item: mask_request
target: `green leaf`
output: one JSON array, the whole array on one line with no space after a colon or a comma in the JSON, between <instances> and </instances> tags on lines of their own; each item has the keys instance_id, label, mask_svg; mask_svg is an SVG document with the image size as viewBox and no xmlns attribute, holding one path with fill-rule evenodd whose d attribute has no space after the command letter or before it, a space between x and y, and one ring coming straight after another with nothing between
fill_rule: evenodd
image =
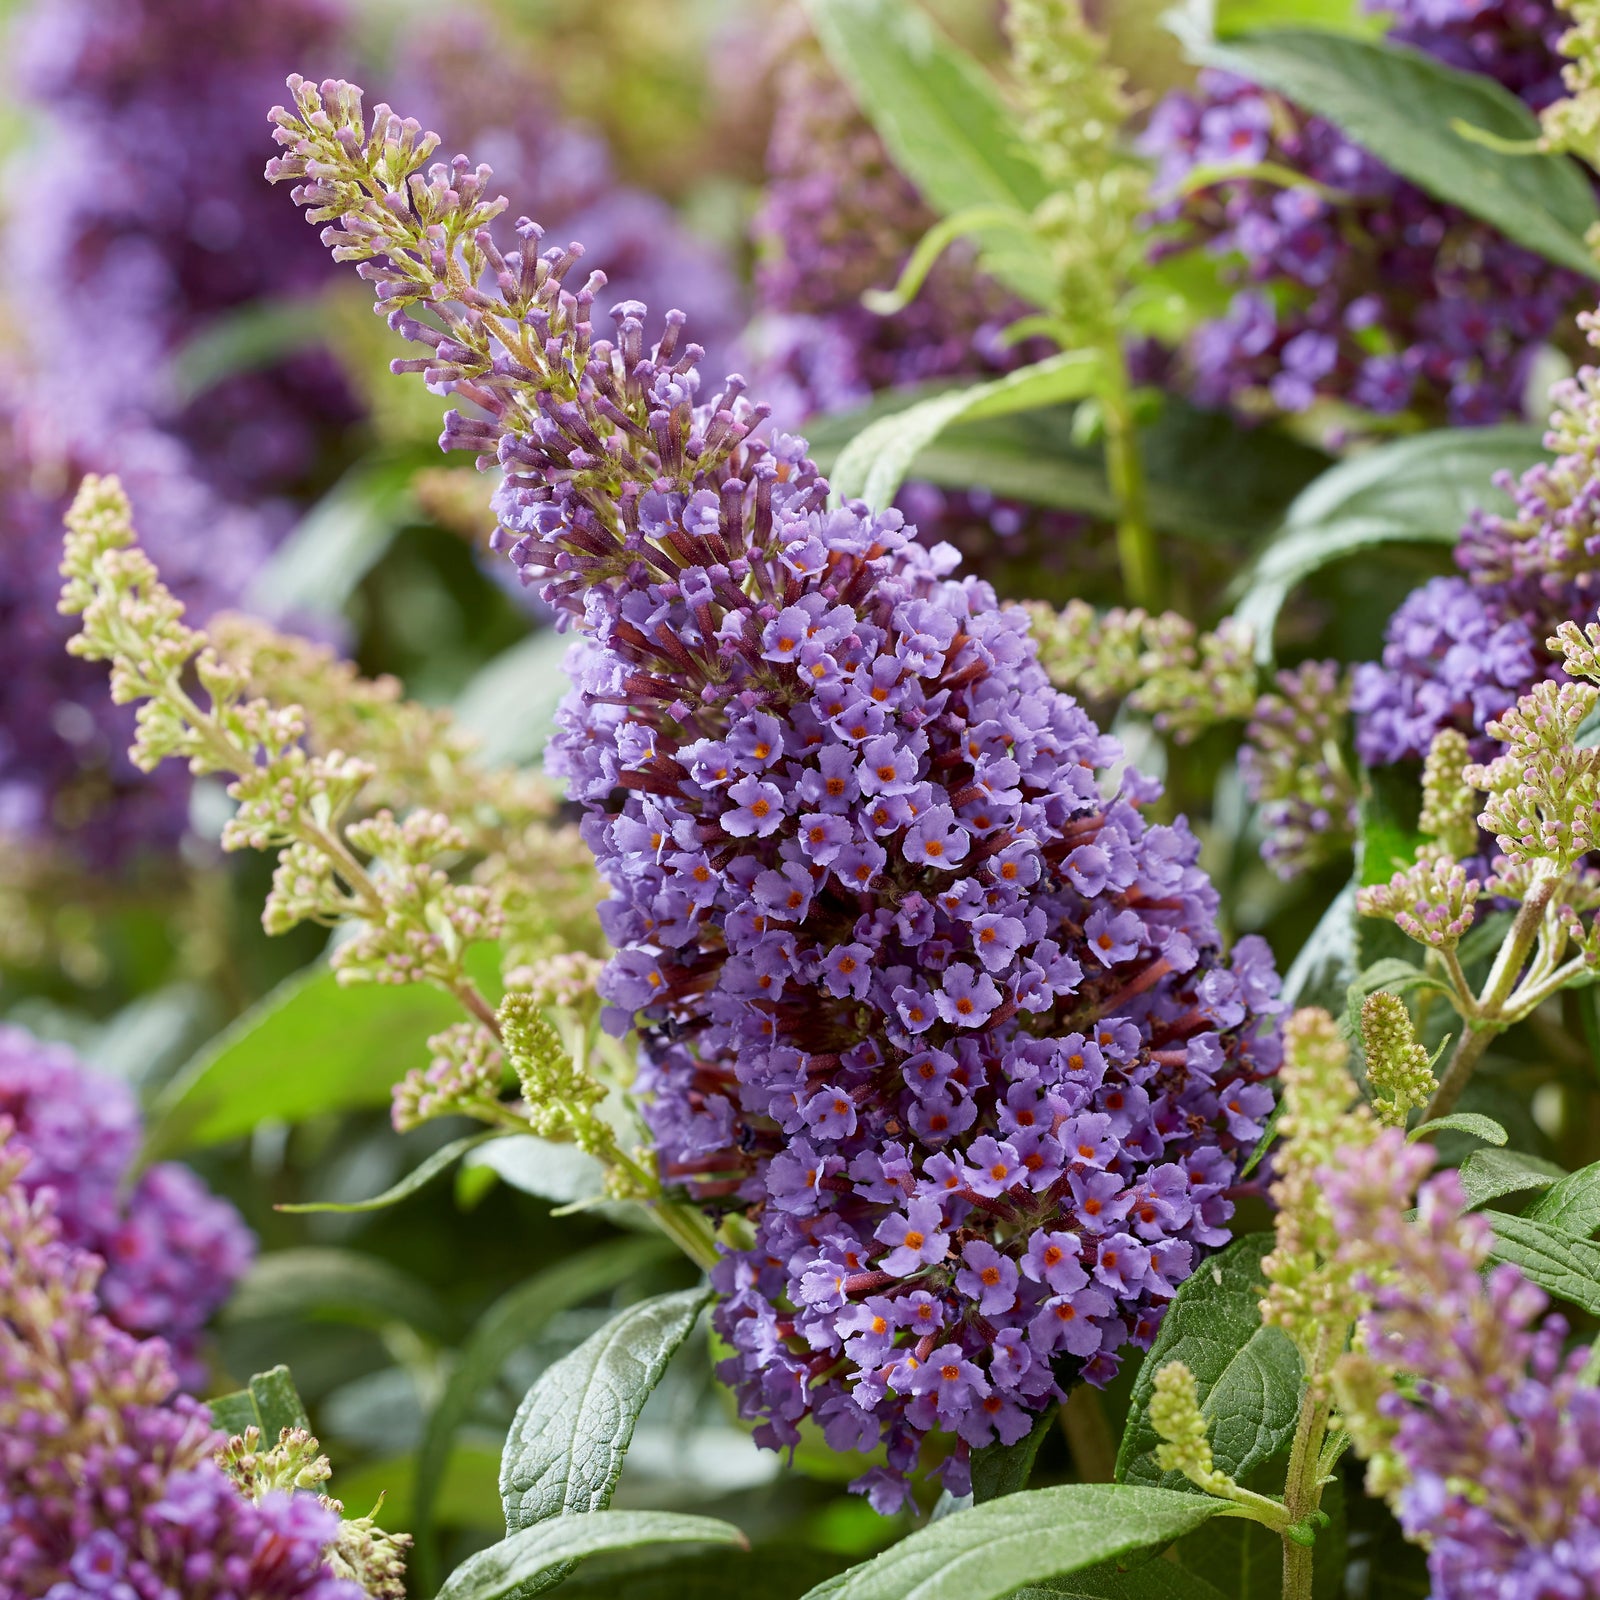
<instances>
[{"instance_id":1,"label":"green leaf","mask_svg":"<svg viewBox=\"0 0 1600 1600\"><path fill-rule=\"evenodd\" d=\"M355 464L311 509L256 576L246 596L247 609L270 616L331 617L339 616L362 579L384 554L397 532L419 517L411 486L418 469L436 463L436 453L412 449L373 455Z\"/></svg>"},{"instance_id":2,"label":"green leaf","mask_svg":"<svg viewBox=\"0 0 1600 1600\"><path fill-rule=\"evenodd\" d=\"M232 1324L279 1317L347 1322L378 1327L397 1321L436 1339L445 1336L450 1320L432 1291L419 1280L375 1256L336 1248L303 1247L269 1252L259 1257L224 1308L223 1321Z\"/></svg>"},{"instance_id":3,"label":"green leaf","mask_svg":"<svg viewBox=\"0 0 1600 1600\"><path fill-rule=\"evenodd\" d=\"M1125 1571L1113 1566L1073 1574L1068 1577L1016 1591L1009 1600L1045 1600L1049 1597L1060 1597L1064 1600L1231 1600L1229 1595L1168 1560L1151 1560ZM1223 1523L1215 1526L1213 1532L1222 1533L1233 1524Z\"/></svg>"},{"instance_id":4,"label":"green leaf","mask_svg":"<svg viewBox=\"0 0 1600 1600\"><path fill-rule=\"evenodd\" d=\"M1477 1113L1459 1112L1437 1118L1419 1125L1408 1133L1407 1142L1414 1143L1443 1131L1452 1130L1476 1137L1490 1145L1499 1147L1508 1144L1508 1134L1504 1127L1493 1119Z\"/></svg>"},{"instance_id":5,"label":"green leaf","mask_svg":"<svg viewBox=\"0 0 1600 1600\"><path fill-rule=\"evenodd\" d=\"M1116 1468L1118 1482L1163 1485L1178 1493L1193 1492L1179 1473L1161 1474L1152 1455L1159 1441L1147 1411L1156 1373L1171 1360L1183 1360L1195 1377L1203 1415L1210 1421L1213 1453L1219 1467L1239 1479L1286 1448L1292 1439L1298 1413L1302 1376L1300 1358L1285 1333L1260 1323L1259 1295L1265 1281L1260 1262L1275 1244L1271 1234L1254 1234L1238 1239L1216 1256L1204 1261L1180 1287L1135 1382Z\"/></svg>"},{"instance_id":6,"label":"green leaf","mask_svg":"<svg viewBox=\"0 0 1600 1600\"><path fill-rule=\"evenodd\" d=\"M463 689L453 705L457 724L480 738L480 759L492 766L524 766L538 761L554 729L556 709L571 686L562 666L572 638L549 628L532 633L485 664Z\"/></svg>"},{"instance_id":7,"label":"green leaf","mask_svg":"<svg viewBox=\"0 0 1600 1600\"><path fill-rule=\"evenodd\" d=\"M976 233L985 269L1036 307L1053 305L1058 284L1053 262L1025 221L1049 190L997 88L981 67L940 33L919 9L903 0L806 0L806 12L827 56L882 139L896 165L942 217L981 207L997 207L1017 212L1017 227L989 226Z\"/></svg>"},{"instance_id":8,"label":"green leaf","mask_svg":"<svg viewBox=\"0 0 1600 1600\"><path fill-rule=\"evenodd\" d=\"M1363 770L1358 811L1358 880L1362 887L1388 883L1395 872L1411 864L1423 839L1418 827L1421 799L1420 784L1412 774L1399 766ZM1416 948L1406 941L1407 950Z\"/></svg>"},{"instance_id":9,"label":"green leaf","mask_svg":"<svg viewBox=\"0 0 1600 1600\"><path fill-rule=\"evenodd\" d=\"M1269 428L1241 430L1219 414L1199 412L1168 396L1154 419L1138 433L1146 470L1149 512L1153 526L1176 537L1239 546L1277 525L1291 500L1328 465L1326 456ZM911 476L947 488L979 488L1039 506L1109 517L1116 512L1100 446L1073 438L1074 407L1058 406L963 424L946 432L916 458ZM840 451L873 420L905 409L911 402L949 392L949 383L886 391L858 410L809 420L805 429L817 465L830 476Z\"/></svg>"},{"instance_id":10,"label":"green leaf","mask_svg":"<svg viewBox=\"0 0 1600 1600\"><path fill-rule=\"evenodd\" d=\"M1579 1238L1588 1239L1600 1228L1600 1163L1594 1163L1562 1177L1525 1214L1531 1219Z\"/></svg>"},{"instance_id":11,"label":"green leaf","mask_svg":"<svg viewBox=\"0 0 1600 1600\"><path fill-rule=\"evenodd\" d=\"M212 318L174 353L170 369L176 405L186 406L220 381L237 373L266 369L293 355L326 346L330 329L321 299L304 295L256 300Z\"/></svg>"},{"instance_id":12,"label":"green leaf","mask_svg":"<svg viewBox=\"0 0 1600 1600\"><path fill-rule=\"evenodd\" d=\"M486 1131L453 1141L435 1152L391 1187L375 1197L355 1202L309 1202L276 1204L273 1209L288 1214L369 1212L387 1208L419 1191L469 1151L488 1141L505 1136L495 1131Z\"/></svg>"},{"instance_id":13,"label":"green leaf","mask_svg":"<svg viewBox=\"0 0 1600 1600\"><path fill-rule=\"evenodd\" d=\"M863 499L876 511L889 507L916 458L948 427L964 420L977 420L1037 409L1091 393L1103 369L1098 353L1070 350L992 380L940 394L872 423L840 453L831 478L832 491L840 500Z\"/></svg>"},{"instance_id":14,"label":"green leaf","mask_svg":"<svg viewBox=\"0 0 1600 1600\"><path fill-rule=\"evenodd\" d=\"M1213 25L1216 37L1224 39L1266 28L1300 25L1360 37L1379 37L1389 25L1390 18L1357 0L1217 0Z\"/></svg>"},{"instance_id":15,"label":"green leaf","mask_svg":"<svg viewBox=\"0 0 1600 1600\"><path fill-rule=\"evenodd\" d=\"M1040 1446L1056 1420L1057 1408L1051 1407L1039 1416L1027 1435L1012 1445L993 1444L973 1450L970 1464L973 1499L979 1504L1026 1489Z\"/></svg>"},{"instance_id":16,"label":"green leaf","mask_svg":"<svg viewBox=\"0 0 1600 1600\"><path fill-rule=\"evenodd\" d=\"M1288 1009L1316 1003L1337 1010L1337 998L1345 994L1356 973L1357 959L1356 923L1356 884L1349 884L1334 898L1293 960L1283 982L1283 1000Z\"/></svg>"},{"instance_id":17,"label":"green leaf","mask_svg":"<svg viewBox=\"0 0 1600 1600\"><path fill-rule=\"evenodd\" d=\"M247 1427L256 1426L267 1444L275 1444L284 1429L309 1428L309 1418L288 1367L280 1364L266 1372L252 1376L248 1387L207 1402L214 1424L231 1435L242 1435Z\"/></svg>"},{"instance_id":18,"label":"green leaf","mask_svg":"<svg viewBox=\"0 0 1600 1600\"><path fill-rule=\"evenodd\" d=\"M509 1356L534 1338L560 1312L619 1286L638 1272L669 1257L670 1247L658 1237L613 1240L556 1263L500 1297L482 1316L462 1348L443 1391L430 1414L417 1455L413 1500L413 1531L417 1539L415 1563L423 1590L429 1589L435 1556L433 1529L434 1504L456 1434L480 1393L497 1377Z\"/></svg>"},{"instance_id":19,"label":"green leaf","mask_svg":"<svg viewBox=\"0 0 1600 1600\"><path fill-rule=\"evenodd\" d=\"M1580 167L1565 156L1509 155L1464 138L1452 126L1458 120L1503 140L1520 141L1539 137L1539 122L1525 104L1486 75L1458 70L1407 46L1308 28L1273 29L1200 49L1199 59L1279 92L1310 111L1324 117L1419 187L1495 226L1509 238L1559 264L1593 279L1597 267L1584 242L1584 232L1597 216L1595 197Z\"/></svg>"},{"instance_id":20,"label":"green leaf","mask_svg":"<svg viewBox=\"0 0 1600 1600\"><path fill-rule=\"evenodd\" d=\"M323 1112L386 1104L393 1084L409 1066L425 1061L425 1039L461 1018L459 1003L432 986L340 985L331 969L320 963L292 976L200 1051L158 1097L151 1118L142 1160L149 1163L179 1152L244 1136L266 1121L298 1122Z\"/></svg>"},{"instance_id":21,"label":"green leaf","mask_svg":"<svg viewBox=\"0 0 1600 1600\"><path fill-rule=\"evenodd\" d=\"M508 1184L521 1191L563 1206L596 1198L603 1193L603 1169L598 1160L573 1146L519 1134L496 1140L472 1153L465 1165L489 1168Z\"/></svg>"},{"instance_id":22,"label":"green leaf","mask_svg":"<svg viewBox=\"0 0 1600 1600\"><path fill-rule=\"evenodd\" d=\"M1470 1207L1477 1208L1505 1195L1532 1189L1548 1188L1564 1175L1560 1167L1540 1157L1519 1151L1492 1149L1474 1150L1459 1170L1461 1186Z\"/></svg>"},{"instance_id":23,"label":"green leaf","mask_svg":"<svg viewBox=\"0 0 1600 1600\"><path fill-rule=\"evenodd\" d=\"M1007 1495L927 1524L873 1559L812 1591L806 1600L998 1600L1025 1584L1095 1566L1135 1552L1161 1548L1226 1509L1226 1503L1200 1495L1124 1485L1074 1484Z\"/></svg>"},{"instance_id":24,"label":"green leaf","mask_svg":"<svg viewBox=\"0 0 1600 1600\"><path fill-rule=\"evenodd\" d=\"M1259 659L1269 663L1278 615L1291 590L1321 568L1367 548L1390 543L1455 544L1461 527L1474 509L1494 506L1505 498L1491 480L1502 469L1515 473L1545 458L1541 430L1519 424L1488 428L1438 430L1373 447L1327 470L1292 501L1279 527L1240 578L1235 616L1253 629Z\"/></svg>"},{"instance_id":25,"label":"green leaf","mask_svg":"<svg viewBox=\"0 0 1600 1600\"><path fill-rule=\"evenodd\" d=\"M570 1354L546 1370L524 1397L509 1432L502 1458L500 1488L508 1532L514 1532L554 1516L603 1509L609 1504L641 1411L674 1353L688 1336L711 1293L699 1288L663 1295L625 1309Z\"/></svg>"},{"instance_id":26,"label":"green leaf","mask_svg":"<svg viewBox=\"0 0 1600 1600\"><path fill-rule=\"evenodd\" d=\"M599 1512L581 1516L564 1516L534 1525L471 1557L449 1575L436 1600L524 1600L557 1584L572 1562L598 1552L648 1544L673 1543L709 1543L749 1547L740 1529L717 1519L656 1512Z\"/></svg>"},{"instance_id":27,"label":"green leaf","mask_svg":"<svg viewBox=\"0 0 1600 1600\"><path fill-rule=\"evenodd\" d=\"M1600 744L1600 702L1583 717L1574 733L1573 742L1575 748L1592 748Z\"/></svg>"},{"instance_id":28,"label":"green leaf","mask_svg":"<svg viewBox=\"0 0 1600 1600\"><path fill-rule=\"evenodd\" d=\"M638 1570L630 1563L625 1573L615 1570L621 1562L598 1560L563 1585L563 1595L586 1600L788 1600L837 1571L841 1558L833 1552L797 1542L772 1543L764 1539L756 1549L747 1553L724 1548L680 1556L664 1551L652 1556L648 1568Z\"/></svg>"},{"instance_id":29,"label":"green leaf","mask_svg":"<svg viewBox=\"0 0 1600 1600\"><path fill-rule=\"evenodd\" d=\"M1489 1212L1495 1231L1494 1259L1516 1263L1527 1276L1551 1294L1600 1316L1600 1245L1526 1217Z\"/></svg>"}]
</instances>

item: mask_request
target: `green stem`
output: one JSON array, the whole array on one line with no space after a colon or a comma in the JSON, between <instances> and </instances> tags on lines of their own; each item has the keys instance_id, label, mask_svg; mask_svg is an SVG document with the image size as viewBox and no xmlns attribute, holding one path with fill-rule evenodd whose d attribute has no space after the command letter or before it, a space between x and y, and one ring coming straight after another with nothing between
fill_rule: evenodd
<instances>
[{"instance_id":1,"label":"green stem","mask_svg":"<svg viewBox=\"0 0 1600 1600\"><path fill-rule=\"evenodd\" d=\"M1456 1104L1490 1042L1514 1020L1503 1015L1529 953L1539 935L1549 905L1564 880L1554 875L1535 880L1502 944L1480 997L1463 1014L1465 1027L1436 1090L1423 1113L1424 1122L1447 1114ZM1453 976L1461 971L1458 964L1453 967Z\"/></svg>"},{"instance_id":2,"label":"green stem","mask_svg":"<svg viewBox=\"0 0 1600 1600\"><path fill-rule=\"evenodd\" d=\"M1117 510L1116 540L1126 602L1152 611L1159 608L1160 592L1157 552L1147 513L1145 482L1134 423L1130 382L1120 342L1111 338L1104 347L1106 379L1101 395L1105 421L1107 474Z\"/></svg>"},{"instance_id":3,"label":"green stem","mask_svg":"<svg viewBox=\"0 0 1600 1600\"><path fill-rule=\"evenodd\" d=\"M717 1264L719 1257L713 1232L706 1217L694 1208L678 1202L660 1200L649 1204L649 1212L659 1227L695 1264L708 1271Z\"/></svg>"},{"instance_id":4,"label":"green stem","mask_svg":"<svg viewBox=\"0 0 1600 1600\"><path fill-rule=\"evenodd\" d=\"M1468 1022L1452 1053L1444 1073L1421 1118L1422 1122L1432 1121L1450 1112L1458 1101L1480 1058L1499 1029L1493 1025Z\"/></svg>"},{"instance_id":5,"label":"green stem","mask_svg":"<svg viewBox=\"0 0 1600 1600\"><path fill-rule=\"evenodd\" d=\"M1302 1400L1285 1486L1284 1505L1289 1525L1283 1535L1283 1600L1311 1600L1314 1547L1294 1536L1308 1528L1318 1509L1323 1488L1320 1467L1324 1439L1331 1408L1313 1371Z\"/></svg>"}]
</instances>

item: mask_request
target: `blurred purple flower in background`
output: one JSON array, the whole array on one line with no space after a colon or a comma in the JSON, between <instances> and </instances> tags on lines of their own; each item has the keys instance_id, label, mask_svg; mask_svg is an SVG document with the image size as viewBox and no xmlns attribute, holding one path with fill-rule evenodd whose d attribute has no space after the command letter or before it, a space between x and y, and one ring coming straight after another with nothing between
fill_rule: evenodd
<instances>
[{"instance_id":1,"label":"blurred purple flower in background","mask_svg":"<svg viewBox=\"0 0 1600 1600\"><path fill-rule=\"evenodd\" d=\"M1318 399L1335 399L1382 415L1414 409L1426 417L1470 426L1521 415L1530 360L1540 343L1560 336L1574 307L1586 301L1585 279L1505 240L1494 228L1424 194L1326 122L1235 76L1207 69L1194 92L1171 93L1156 108L1142 142L1157 163L1154 193L1167 196L1199 167L1273 164L1302 174L1328 191L1242 177L1219 180L1189 197L1164 200L1154 217L1171 226L1158 253L1197 247L1219 258L1225 281L1237 286L1226 313L1196 328L1178 354L1178 379L1200 403L1253 416L1303 412ZM1441 3L1396 4L1389 37L1462 69L1487 75L1538 110L1561 94L1559 39L1567 20L1550 0Z\"/></svg>"},{"instance_id":2,"label":"blurred purple flower in background","mask_svg":"<svg viewBox=\"0 0 1600 1600\"><path fill-rule=\"evenodd\" d=\"M21 1028L0 1024L0 1117L11 1121L29 1153L17 1181L28 1196L47 1190L65 1243L98 1256L105 1265L98 1292L101 1309L117 1327L138 1338L161 1337L187 1388L202 1387L205 1370L200 1354L201 1331L253 1260L255 1239L231 1204L210 1194L196 1174L173 1162L151 1167L129 1183L142 1134L134 1094L120 1081L89 1071L63 1046L41 1042Z\"/></svg>"},{"instance_id":3,"label":"blurred purple flower in background","mask_svg":"<svg viewBox=\"0 0 1600 1600\"><path fill-rule=\"evenodd\" d=\"M269 1491L253 1502L240 1494L212 1457L224 1440L200 1403L180 1393L162 1341L137 1339L103 1314L101 1263L73 1240L74 1229L59 1209L65 1186L32 1187L25 1176L49 1161L27 1147L0 1113L0 1589L1 1594L65 1600L317 1600L365 1600L362 1585L335 1578L326 1559L340 1520L312 1494ZM39 1120L34 1132L54 1141L61 1132Z\"/></svg>"}]
</instances>

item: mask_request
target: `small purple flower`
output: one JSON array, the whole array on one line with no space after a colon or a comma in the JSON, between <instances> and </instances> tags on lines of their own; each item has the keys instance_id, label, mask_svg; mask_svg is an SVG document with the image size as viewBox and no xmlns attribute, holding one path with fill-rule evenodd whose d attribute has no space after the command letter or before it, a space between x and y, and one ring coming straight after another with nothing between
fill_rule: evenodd
<instances>
[{"instance_id":1,"label":"small purple flower","mask_svg":"<svg viewBox=\"0 0 1600 1600\"><path fill-rule=\"evenodd\" d=\"M871 950L864 944L854 942L832 948L823 959L822 968L823 980L830 994L837 998L865 999L872 979Z\"/></svg>"},{"instance_id":2,"label":"small purple flower","mask_svg":"<svg viewBox=\"0 0 1600 1600\"><path fill-rule=\"evenodd\" d=\"M1085 926L1088 949L1107 968L1129 960L1138 953L1146 929L1136 914L1130 911L1113 912L1103 908L1094 912Z\"/></svg>"},{"instance_id":3,"label":"small purple flower","mask_svg":"<svg viewBox=\"0 0 1600 1600\"><path fill-rule=\"evenodd\" d=\"M1046 1284L1054 1294L1070 1294L1087 1285L1088 1277L1079 1260L1080 1240L1071 1233L1040 1229L1030 1236L1027 1249L1020 1263L1023 1274L1033 1281Z\"/></svg>"},{"instance_id":4,"label":"small purple flower","mask_svg":"<svg viewBox=\"0 0 1600 1600\"><path fill-rule=\"evenodd\" d=\"M1091 1356L1101 1347L1103 1331L1093 1319L1106 1316L1111 1312L1113 1303L1109 1295L1092 1287L1085 1287L1073 1293L1054 1296L1047 1300L1029 1323L1028 1334L1030 1346L1036 1355L1046 1359L1057 1350L1063 1349L1080 1358Z\"/></svg>"},{"instance_id":5,"label":"small purple flower","mask_svg":"<svg viewBox=\"0 0 1600 1600\"><path fill-rule=\"evenodd\" d=\"M857 1120L855 1105L849 1095L841 1090L825 1088L807 1101L804 1110L805 1119L812 1132L820 1139L835 1140L848 1138L855 1130Z\"/></svg>"},{"instance_id":6,"label":"small purple flower","mask_svg":"<svg viewBox=\"0 0 1600 1600\"><path fill-rule=\"evenodd\" d=\"M1026 1170L1013 1144L984 1135L974 1140L968 1151L968 1165L964 1174L967 1184L976 1193L989 1198L999 1197L1025 1178Z\"/></svg>"},{"instance_id":7,"label":"small purple flower","mask_svg":"<svg viewBox=\"0 0 1600 1600\"><path fill-rule=\"evenodd\" d=\"M738 838L765 837L777 830L784 821L784 795L774 784L746 776L733 783L728 792L735 808L724 811L718 820L724 832Z\"/></svg>"},{"instance_id":8,"label":"small purple flower","mask_svg":"<svg viewBox=\"0 0 1600 1600\"><path fill-rule=\"evenodd\" d=\"M949 1253L949 1235L941 1231L942 1217L939 1207L931 1200L915 1199L910 1202L903 1213L892 1213L881 1222L873 1235L878 1241L890 1247L882 1262L883 1269L898 1277L909 1276L925 1265L937 1264Z\"/></svg>"},{"instance_id":9,"label":"small purple flower","mask_svg":"<svg viewBox=\"0 0 1600 1600\"><path fill-rule=\"evenodd\" d=\"M987 1022L1000 1002L1000 993L988 974L961 963L954 963L945 972L942 987L935 999L939 1015L946 1022L958 1028L978 1028Z\"/></svg>"},{"instance_id":10,"label":"small purple flower","mask_svg":"<svg viewBox=\"0 0 1600 1600\"><path fill-rule=\"evenodd\" d=\"M955 1282L958 1290L977 1302L979 1311L986 1316L999 1314L1010 1309L1016 1303L1017 1267L1013 1261L999 1253L991 1244L981 1240L968 1243L962 1253L963 1268L957 1273Z\"/></svg>"},{"instance_id":11,"label":"small purple flower","mask_svg":"<svg viewBox=\"0 0 1600 1600\"><path fill-rule=\"evenodd\" d=\"M938 805L926 812L907 830L904 847L905 858L914 864L946 869L952 869L966 857L970 843L969 837L956 821L953 811L946 805Z\"/></svg>"}]
</instances>

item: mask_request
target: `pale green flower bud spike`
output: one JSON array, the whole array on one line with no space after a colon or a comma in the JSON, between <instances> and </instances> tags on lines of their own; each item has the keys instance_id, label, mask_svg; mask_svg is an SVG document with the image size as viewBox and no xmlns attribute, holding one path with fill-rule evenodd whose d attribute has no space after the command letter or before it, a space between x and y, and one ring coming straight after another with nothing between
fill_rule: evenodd
<instances>
[{"instance_id":1,"label":"pale green flower bud spike","mask_svg":"<svg viewBox=\"0 0 1600 1600\"><path fill-rule=\"evenodd\" d=\"M1379 1121L1389 1127L1404 1127L1410 1111L1426 1105L1438 1087L1427 1052L1417 1039L1405 1001L1397 994L1382 991L1368 995L1362 1005L1361 1030L1372 1108Z\"/></svg>"}]
</instances>

